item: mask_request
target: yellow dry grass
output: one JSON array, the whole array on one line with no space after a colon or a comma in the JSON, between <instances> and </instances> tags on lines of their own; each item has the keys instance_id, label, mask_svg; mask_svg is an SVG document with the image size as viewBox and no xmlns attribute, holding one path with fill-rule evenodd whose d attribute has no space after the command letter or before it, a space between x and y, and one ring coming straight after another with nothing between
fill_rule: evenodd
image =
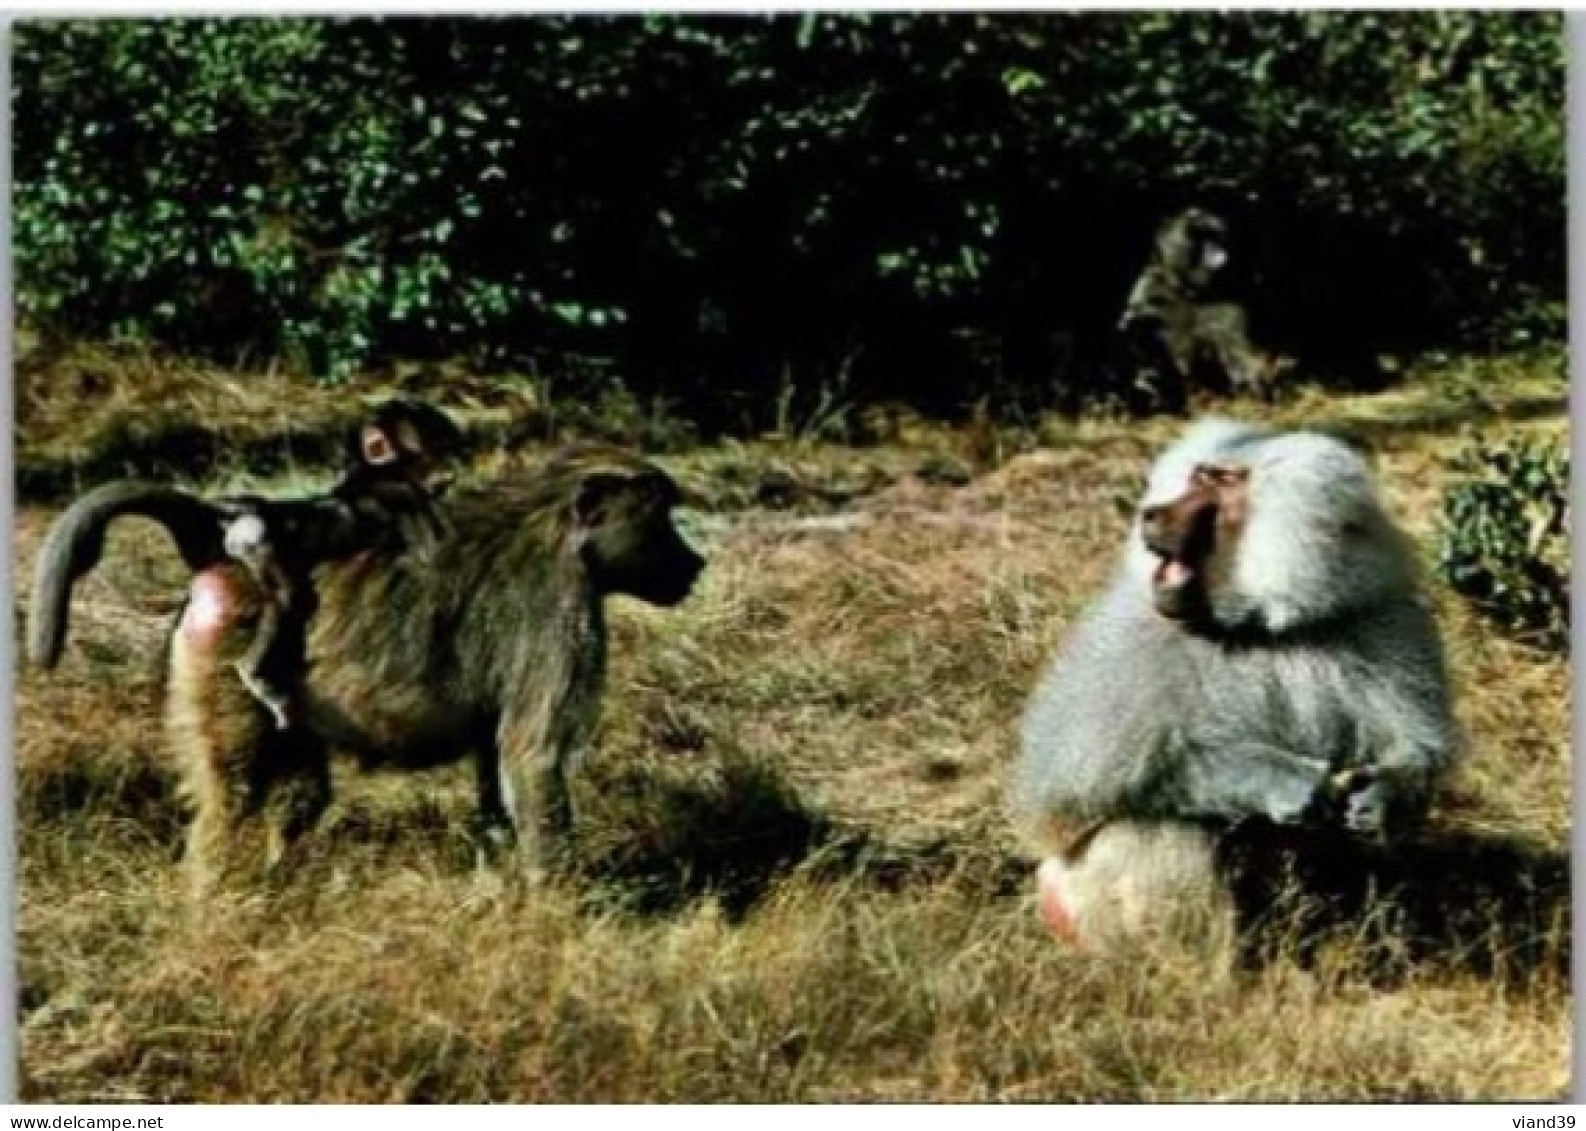
<instances>
[{"instance_id":1,"label":"yellow dry grass","mask_svg":"<svg viewBox=\"0 0 1586 1131\"><path fill-rule=\"evenodd\" d=\"M307 866L282 883L187 914L172 867L182 829L154 712L161 634L180 591L181 569L153 531L127 522L78 596L69 653L59 671L18 676L16 752L20 827L23 1095L30 1100L369 1101L1307 1100L1539 1098L1567 1090L1572 1003L1567 982L1551 967L1488 976L1446 961L1388 982L1366 978L1345 955L1308 969L1286 962L1221 979L1182 963L1131 964L1065 954L1042 932L999 794L1024 697L1064 626L1110 570L1144 464L1176 424L1048 421L1041 448L1002 460L962 488L902 479L856 503L836 527L716 515L705 527L713 564L695 598L674 613L617 603L606 727L586 804L593 865L585 881L527 895L473 872L467 843L468 775L455 771L383 779L346 775ZM1473 754L1441 827L1525 836L1567 851L1570 763L1567 663L1500 639L1452 597L1438 593ZM1431 411L1466 385L1490 432L1565 426L1556 361L1449 368L1388 397L1349 402L1312 395L1278 415L1350 423L1373 440L1388 493L1417 536L1429 541L1460 415ZM898 452L781 445L704 449L673 461L684 479L707 484L724 461L790 461L834 470L907 464ZM87 442L41 380L18 440L23 454ZM249 375L217 418L227 428L276 426L281 400ZM155 365L116 386L121 414L139 412L141 387L169 406L183 374ZM50 510L27 507L18 519L13 562L23 578Z\"/></svg>"}]
</instances>

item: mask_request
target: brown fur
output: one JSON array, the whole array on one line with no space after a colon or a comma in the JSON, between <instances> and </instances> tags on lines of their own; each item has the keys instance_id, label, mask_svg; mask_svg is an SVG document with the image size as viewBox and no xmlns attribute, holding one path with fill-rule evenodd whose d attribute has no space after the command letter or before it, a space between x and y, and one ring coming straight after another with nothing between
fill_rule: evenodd
<instances>
[{"instance_id":1,"label":"brown fur","mask_svg":"<svg viewBox=\"0 0 1586 1131\"><path fill-rule=\"evenodd\" d=\"M1227 221L1205 210L1194 207L1166 220L1159 228L1148 260L1130 294L1118 327L1151 349L1173 383L1171 399L1182 408L1200 391L1254 394L1270 397L1291 362L1251 342L1246 308L1222 295L1230 238Z\"/></svg>"},{"instance_id":2,"label":"brown fur","mask_svg":"<svg viewBox=\"0 0 1586 1131\"><path fill-rule=\"evenodd\" d=\"M235 669L251 693L270 710L279 728L287 728L292 707L290 690L281 683L296 679L303 667L303 633L314 600L308 575L315 564L351 555L376 544L400 544L415 553L427 553L431 542L445 532L445 519L436 504L437 473L459 445L461 433L444 413L422 402L397 399L380 405L349 445L350 467L326 495L304 499L278 500L240 495L218 501L226 512L224 545L228 555L245 566L266 599L249 647Z\"/></svg>"},{"instance_id":3,"label":"brown fur","mask_svg":"<svg viewBox=\"0 0 1586 1131\"><path fill-rule=\"evenodd\" d=\"M259 610L258 592L247 572L233 563L218 562L200 571L172 639L169 663L168 736L196 810L188 857L200 884L228 871L242 824L262 811L270 816L277 859L316 822L330 800L328 745L347 748L368 767L421 768L473 757L479 778L479 824L485 848L492 851L517 843L531 868L554 864L569 846L573 816L568 782L592 736L605 679L606 639L603 598L622 593L666 607L685 598L704 563L679 537L670 516L681 495L672 480L652 464L616 448L588 447L563 451L533 472L507 478L444 501L448 532L422 557L381 545L314 569L317 607L308 626L306 671L298 689L302 720L289 731L264 730L261 711L226 661L247 641ZM104 528L79 516L70 525L78 539L102 538ZM51 560L80 560L67 544ZM33 615L65 616L64 602Z\"/></svg>"}]
</instances>

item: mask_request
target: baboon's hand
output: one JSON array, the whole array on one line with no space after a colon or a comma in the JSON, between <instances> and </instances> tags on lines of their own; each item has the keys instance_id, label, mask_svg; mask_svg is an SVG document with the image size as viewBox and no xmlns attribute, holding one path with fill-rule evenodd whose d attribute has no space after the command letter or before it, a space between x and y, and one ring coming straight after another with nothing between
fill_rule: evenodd
<instances>
[{"instance_id":1,"label":"baboon's hand","mask_svg":"<svg viewBox=\"0 0 1586 1131\"><path fill-rule=\"evenodd\" d=\"M1301 817L1303 823L1325 826L1343 825L1356 831L1370 831L1374 813L1380 826L1381 809L1379 776L1375 767L1355 766L1332 772L1322 783ZM1369 795L1375 800L1365 800Z\"/></svg>"},{"instance_id":2,"label":"baboon's hand","mask_svg":"<svg viewBox=\"0 0 1586 1131\"><path fill-rule=\"evenodd\" d=\"M1377 768L1369 766L1355 766L1338 771L1329 777L1327 784L1328 793L1334 798L1348 801L1379 783L1380 774Z\"/></svg>"},{"instance_id":3,"label":"baboon's hand","mask_svg":"<svg viewBox=\"0 0 1586 1131\"><path fill-rule=\"evenodd\" d=\"M1377 840L1386 840L1388 833L1388 792L1383 781L1374 780L1370 783L1349 794L1345 801L1344 819L1346 827L1356 834Z\"/></svg>"}]
</instances>

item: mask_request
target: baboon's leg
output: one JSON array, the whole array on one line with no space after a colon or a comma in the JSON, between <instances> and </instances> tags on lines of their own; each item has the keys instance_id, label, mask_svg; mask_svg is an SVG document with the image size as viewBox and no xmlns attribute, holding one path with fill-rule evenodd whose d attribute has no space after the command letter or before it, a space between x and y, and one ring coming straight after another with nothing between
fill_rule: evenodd
<instances>
[{"instance_id":1,"label":"baboon's leg","mask_svg":"<svg viewBox=\"0 0 1586 1131\"><path fill-rule=\"evenodd\" d=\"M495 863L518 845L514 804L516 799L512 782L505 777L499 752L493 740L479 743L474 761L478 791L478 808L475 831L482 863Z\"/></svg>"},{"instance_id":2,"label":"baboon's leg","mask_svg":"<svg viewBox=\"0 0 1586 1131\"><path fill-rule=\"evenodd\" d=\"M303 628L307 615L296 587L277 566L262 564L256 569L265 597L248 648L236 665L237 673L250 693L271 712L277 728L284 731L290 724L288 712L291 697L282 684L301 668Z\"/></svg>"},{"instance_id":3,"label":"baboon's leg","mask_svg":"<svg viewBox=\"0 0 1586 1131\"><path fill-rule=\"evenodd\" d=\"M1243 308L1233 304L1219 304L1205 308L1200 312L1199 333L1231 391L1242 394L1268 396L1272 393L1273 359L1253 344L1249 336L1248 319Z\"/></svg>"},{"instance_id":4,"label":"baboon's leg","mask_svg":"<svg viewBox=\"0 0 1586 1131\"><path fill-rule=\"evenodd\" d=\"M1162 374L1167 384L1161 391L1162 406L1169 411L1179 413L1185 412L1191 403L1197 348L1193 309L1183 303L1177 303L1165 314L1161 337L1162 356L1166 363L1166 372Z\"/></svg>"},{"instance_id":5,"label":"baboon's leg","mask_svg":"<svg viewBox=\"0 0 1586 1131\"><path fill-rule=\"evenodd\" d=\"M235 862L242 825L262 805L264 781L259 771L261 746L268 725L264 712L236 676L230 657L258 611L257 594L237 570L218 568L199 575L193 582L190 597L171 642L165 724L166 734L192 814L184 859L195 894L201 894L225 879Z\"/></svg>"},{"instance_id":6,"label":"baboon's leg","mask_svg":"<svg viewBox=\"0 0 1586 1131\"><path fill-rule=\"evenodd\" d=\"M331 803L332 791L328 753L325 745L317 736L299 729L267 735L263 758L265 775L264 787L268 792L266 803L270 826L269 863L272 869L280 866L296 843L314 828Z\"/></svg>"},{"instance_id":7,"label":"baboon's leg","mask_svg":"<svg viewBox=\"0 0 1586 1131\"><path fill-rule=\"evenodd\" d=\"M554 870L570 863L573 817L566 767L570 764L570 749L565 741L546 736L557 730L545 720L531 716L504 720L497 752L502 803L516 830L520 857L531 872Z\"/></svg>"},{"instance_id":8,"label":"baboon's leg","mask_svg":"<svg viewBox=\"0 0 1586 1131\"><path fill-rule=\"evenodd\" d=\"M1227 374L1231 385L1235 391L1248 395L1269 396L1272 390L1270 380L1271 365L1268 358L1254 347L1242 335L1226 334L1215 339L1214 346L1221 366Z\"/></svg>"}]
</instances>

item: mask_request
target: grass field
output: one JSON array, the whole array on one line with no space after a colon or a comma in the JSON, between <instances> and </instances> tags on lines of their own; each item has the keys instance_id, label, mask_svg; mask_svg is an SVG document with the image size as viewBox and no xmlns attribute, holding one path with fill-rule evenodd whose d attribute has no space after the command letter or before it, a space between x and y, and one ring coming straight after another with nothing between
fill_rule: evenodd
<instances>
[{"instance_id":1,"label":"grass field","mask_svg":"<svg viewBox=\"0 0 1586 1131\"><path fill-rule=\"evenodd\" d=\"M1022 701L1065 626L1112 567L1146 463L1179 423L1090 420L1002 430L900 421L877 446L845 447L800 434L672 450L662 459L702 500L693 524L712 564L691 601L669 613L620 602L613 607L613 668L600 751L584 794L586 878L527 895L474 871L466 831L470 781L461 770L389 778L344 774L309 864L284 882L195 911L183 909L175 867L183 820L159 740L156 700L162 637L183 588L181 566L152 526L122 523L99 570L80 588L67 658L55 673L20 672L17 686L22 1088L26 1100L346 1101L1431 1100L1557 1098L1569 1088L1570 988L1554 963L1491 975L1443 961L1386 982L1365 977L1345 952L1308 969L1287 961L1218 978L1182 961L1128 963L1065 953L1040 929L1026 858L1000 807ZM224 452L277 453L282 486L312 479L291 457L326 450L313 436L362 392L285 391L284 380L76 351L19 374L17 454L24 488L12 556L20 580L63 492L168 452L172 467L199 450L206 483L233 485L246 469ZM1435 821L1448 834L1523 836L1543 851L1567 852L1570 778L1568 663L1503 638L1443 589L1437 594L1472 755ZM1347 425L1373 445L1389 499L1431 555L1439 499L1468 421L1490 436L1567 427L1560 357L1428 361L1396 392L1349 400L1305 392L1277 410L1228 405L1226 412ZM497 475L557 427L529 393L446 385L448 403L484 437L473 471Z\"/></svg>"}]
</instances>

